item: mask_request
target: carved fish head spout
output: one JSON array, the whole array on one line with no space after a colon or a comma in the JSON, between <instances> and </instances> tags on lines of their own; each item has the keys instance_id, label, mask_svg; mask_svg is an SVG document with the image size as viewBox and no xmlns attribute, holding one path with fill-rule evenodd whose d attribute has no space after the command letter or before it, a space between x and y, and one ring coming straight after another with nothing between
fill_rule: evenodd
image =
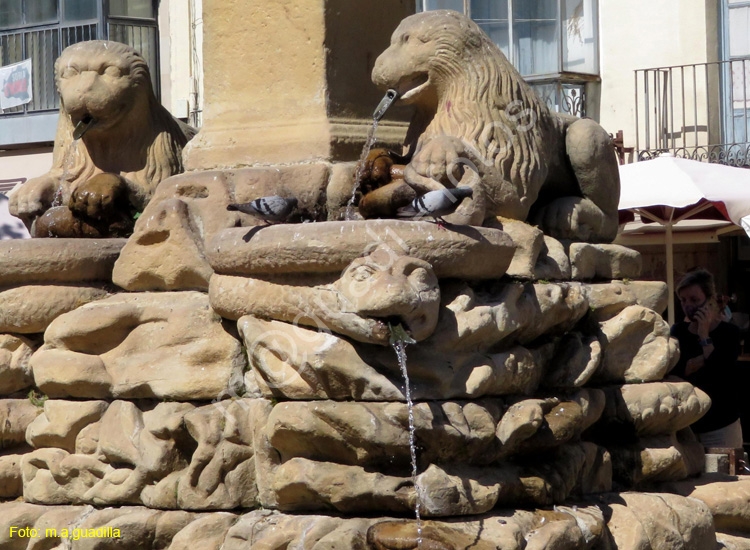
<instances>
[{"instance_id":1,"label":"carved fish head spout","mask_svg":"<svg viewBox=\"0 0 750 550\"><path fill-rule=\"evenodd\" d=\"M422 340L431 335L437 324L440 295L438 281L429 262L400 254L392 249L380 246L366 256L354 260L346 269L339 280L333 285L338 294L342 309L359 314L364 317L374 318L396 325L401 324L415 340Z\"/></svg>"}]
</instances>

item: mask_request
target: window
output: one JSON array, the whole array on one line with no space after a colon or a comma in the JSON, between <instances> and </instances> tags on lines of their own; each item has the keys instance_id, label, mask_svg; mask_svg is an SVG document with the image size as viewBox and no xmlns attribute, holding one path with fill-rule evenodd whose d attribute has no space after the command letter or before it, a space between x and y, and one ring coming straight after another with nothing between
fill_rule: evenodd
<instances>
[{"instance_id":1,"label":"window","mask_svg":"<svg viewBox=\"0 0 750 550\"><path fill-rule=\"evenodd\" d=\"M60 107L54 81L54 62L66 46L82 41L100 39L122 42L135 48L149 63L155 92L159 94L158 81L158 37L155 7L151 0L43 0L0 0L0 65L7 65L31 58L32 62L33 99L29 104L6 110L0 117L56 110Z\"/></svg>"},{"instance_id":2,"label":"window","mask_svg":"<svg viewBox=\"0 0 750 550\"><path fill-rule=\"evenodd\" d=\"M750 73L750 1L734 0L729 0L725 6L725 29L726 35L724 41L725 50L724 57L728 65L724 75L724 104L725 120L722 139L724 143L731 144L750 143Z\"/></svg>"},{"instance_id":3,"label":"window","mask_svg":"<svg viewBox=\"0 0 750 550\"><path fill-rule=\"evenodd\" d=\"M451 9L467 14L487 33L524 77L553 110L584 116L586 112L586 98L587 84L598 82L598 0L420 0L422 10Z\"/></svg>"}]
</instances>

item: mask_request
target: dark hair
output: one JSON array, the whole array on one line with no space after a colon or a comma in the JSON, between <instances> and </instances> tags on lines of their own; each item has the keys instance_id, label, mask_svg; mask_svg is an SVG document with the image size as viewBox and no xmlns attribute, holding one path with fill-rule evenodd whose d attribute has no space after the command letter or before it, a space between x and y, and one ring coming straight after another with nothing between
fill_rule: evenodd
<instances>
[{"instance_id":1,"label":"dark hair","mask_svg":"<svg viewBox=\"0 0 750 550\"><path fill-rule=\"evenodd\" d=\"M683 289L692 286L698 286L704 293L707 299L713 298L716 294L714 279L712 274L708 271L702 268L698 268L685 274L677 286L676 291L678 296Z\"/></svg>"}]
</instances>

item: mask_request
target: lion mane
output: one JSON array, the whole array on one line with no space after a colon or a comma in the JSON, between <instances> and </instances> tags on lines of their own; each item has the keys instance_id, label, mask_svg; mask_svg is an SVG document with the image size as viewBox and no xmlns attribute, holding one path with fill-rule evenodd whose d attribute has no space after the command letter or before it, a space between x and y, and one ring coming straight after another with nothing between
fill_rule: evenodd
<instances>
[{"instance_id":1,"label":"lion mane","mask_svg":"<svg viewBox=\"0 0 750 550\"><path fill-rule=\"evenodd\" d=\"M434 55L430 61L430 76L438 81L433 84L440 89L439 104L434 117L423 135L423 139L436 135L449 135L461 138L475 149L475 153L501 171L507 179L516 185L546 178L547 168L540 160L538 152L543 145L543 130L551 124L549 108L527 84L501 51L474 21L455 12L441 11L425 13L427 22L432 15L439 24L427 25L436 43Z\"/></svg>"},{"instance_id":2,"label":"lion mane","mask_svg":"<svg viewBox=\"0 0 750 550\"><path fill-rule=\"evenodd\" d=\"M158 101L153 90L149 68L144 58L132 48L122 43L106 41L91 41L78 43L66 49L55 63L55 82L61 98L60 113L56 135L51 174L58 176L62 185L71 188L100 172L105 171L120 173L128 182L131 201L139 208L143 208L158 184L170 176L183 172L182 149L195 134L195 130L175 118ZM132 81L134 93L140 96L140 102L132 103L130 109L109 132L115 134L120 147L90 148L86 142L95 139L93 135L87 140L73 138L74 125L62 97L61 83L63 70L82 56L87 57L103 55L128 67L128 76ZM114 168L119 164L125 168L120 169Z\"/></svg>"}]
</instances>

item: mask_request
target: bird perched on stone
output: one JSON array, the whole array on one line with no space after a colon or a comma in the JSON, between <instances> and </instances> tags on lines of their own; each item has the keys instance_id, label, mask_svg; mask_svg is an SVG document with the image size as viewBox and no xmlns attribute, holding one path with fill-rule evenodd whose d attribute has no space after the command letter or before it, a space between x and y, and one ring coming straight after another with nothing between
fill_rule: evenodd
<instances>
[{"instance_id":1,"label":"bird perched on stone","mask_svg":"<svg viewBox=\"0 0 750 550\"><path fill-rule=\"evenodd\" d=\"M252 215L267 222L285 222L299 202L297 198L286 198L279 196L268 196L259 198L247 203L230 204L226 207L228 211L238 211Z\"/></svg>"},{"instance_id":2,"label":"bird perched on stone","mask_svg":"<svg viewBox=\"0 0 750 550\"><path fill-rule=\"evenodd\" d=\"M408 205L397 210L397 217L406 218L418 218L426 216L432 217L441 228L448 223L442 217L453 213L458 207L464 198L473 196L473 189L469 187L458 187L451 190L446 188L429 192L416 198Z\"/></svg>"}]
</instances>

